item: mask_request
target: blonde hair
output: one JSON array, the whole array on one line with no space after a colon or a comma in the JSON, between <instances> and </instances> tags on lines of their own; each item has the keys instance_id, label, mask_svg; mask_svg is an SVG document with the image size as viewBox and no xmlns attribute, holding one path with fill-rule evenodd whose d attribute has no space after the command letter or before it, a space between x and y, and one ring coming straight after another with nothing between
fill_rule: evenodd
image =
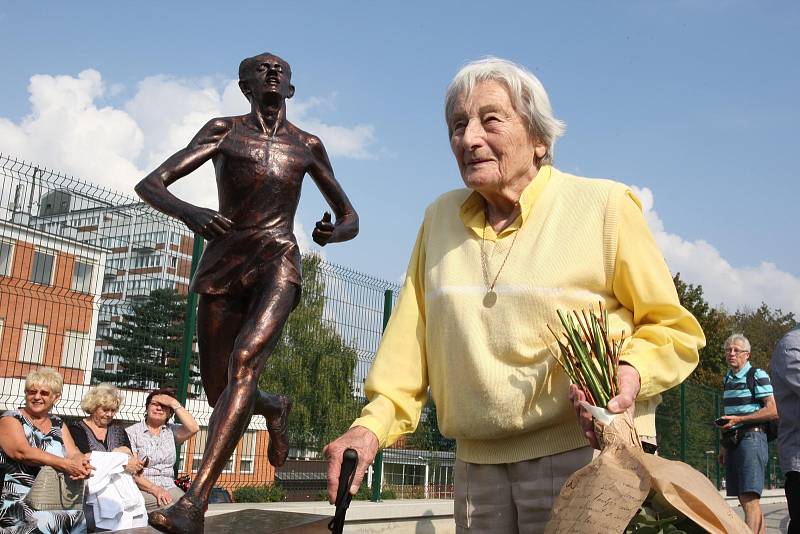
<instances>
[{"instance_id":1,"label":"blonde hair","mask_svg":"<svg viewBox=\"0 0 800 534\"><path fill-rule=\"evenodd\" d=\"M113 385L108 383L101 383L88 391L81 401L81 407L87 414L91 414L99 407L111 407L117 410L122 406L124 398L119 389Z\"/></svg>"},{"instance_id":2,"label":"blonde hair","mask_svg":"<svg viewBox=\"0 0 800 534\"><path fill-rule=\"evenodd\" d=\"M61 394L63 386L63 378L57 371L51 368L40 368L30 372L26 375L25 382L25 389L31 389L32 386L42 386L47 387L55 394Z\"/></svg>"}]
</instances>

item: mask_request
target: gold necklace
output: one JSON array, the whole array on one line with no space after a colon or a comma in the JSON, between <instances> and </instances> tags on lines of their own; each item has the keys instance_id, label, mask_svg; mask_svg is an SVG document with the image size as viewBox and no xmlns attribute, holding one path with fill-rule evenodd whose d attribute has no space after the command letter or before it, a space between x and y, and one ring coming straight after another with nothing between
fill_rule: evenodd
<instances>
[{"instance_id":1,"label":"gold necklace","mask_svg":"<svg viewBox=\"0 0 800 534\"><path fill-rule=\"evenodd\" d=\"M512 241L500 266L495 275L493 280L489 284L489 278L488 257L485 250L485 240L486 228L488 224L488 216L484 210L485 221L483 229L481 244L481 259L484 281L487 291L483 299L483 305L488 308L493 307L497 300L497 294L494 289L500 273L508 260L510 253L515 243L521 228L518 228L515 232Z\"/></svg>"}]
</instances>

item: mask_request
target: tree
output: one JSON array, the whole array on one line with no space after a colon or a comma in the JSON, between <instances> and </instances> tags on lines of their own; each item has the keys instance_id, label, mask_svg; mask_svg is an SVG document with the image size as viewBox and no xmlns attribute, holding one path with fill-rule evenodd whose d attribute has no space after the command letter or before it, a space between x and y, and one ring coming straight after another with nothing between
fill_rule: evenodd
<instances>
[{"instance_id":1,"label":"tree","mask_svg":"<svg viewBox=\"0 0 800 534\"><path fill-rule=\"evenodd\" d=\"M769 370L771 355L779 339L797 324L792 312L785 314L779 309L772 309L764 302L755 310L748 309L738 310L731 318L732 331L744 334L751 343L751 352L750 361L754 366Z\"/></svg>"},{"instance_id":2,"label":"tree","mask_svg":"<svg viewBox=\"0 0 800 534\"><path fill-rule=\"evenodd\" d=\"M727 368L727 364L722 353L722 348L724 341L731 333L730 319L724 310L712 308L705 300L702 286L687 283L680 279L680 273L676 273L673 279L681 304L694 315L700 324L706 337L706 345L700 352L700 363L691 378L712 388L719 388L723 376Z\"/></svg>"},{"instance_id":3,"label":"tree","mask_svg":"<svg viewBox=\"0 0 800 534\"><path fill-rule=\"evenodd\" d=\"M415 432L408 437L406 444L406 448L415 449L441 451L455 451L455 440L443 437L439 431L436 405L429 396L428 400L422 411L420 422Z\"/></svg>"},{"instance_id":4,"label":"tree","mask_svg":"<svg viewBox=\"0 0 800 534\"><path fill-rule=\"evenodd\" d=\"M132 303L130 312L124 315L113 327L110 334L99 339L107 344L105 352L117 357L121 371L111 372L103 370L94 370L93 375L94 382L110 382L122 387L138 389L152 389L178 385L183 346L186 298L172 289L157 289L152 291L146 300ZM197 373L190 370L190 383L197 383Z\"/></svg>"},{"instance_id":5,"label":"tree","mask_svg":"<svg viewBox=\"0 0 800 534\"><path fill-rule=\"evenodd\" d=\"M331 323L323 319L326 300L325 294L326 284L320 268L321 260L317 255L306 255L302 261L302 279L303 287L300 302L287 321L280 342L269 359L258 384L265 391L288 394L292 397L294 404L289 420L290 445L299 448L319 448L346 430L358 414L361 404L354 396L352 382L358 355L354 349L346 344Z\"/></svg>"}]
</instances>

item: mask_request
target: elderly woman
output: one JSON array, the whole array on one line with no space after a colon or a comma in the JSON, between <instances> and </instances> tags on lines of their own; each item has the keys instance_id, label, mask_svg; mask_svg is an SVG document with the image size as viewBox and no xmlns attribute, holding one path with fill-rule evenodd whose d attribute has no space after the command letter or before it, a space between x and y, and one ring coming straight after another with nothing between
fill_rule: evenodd
<instances>
[{"instance_id":1,"label":"elderly woman","mask_svg":"<svg viewBox=\"0 0 800 534\"><path fill-rule=\"evenodd\" d=\"M81 400L81 408L89 416L69 426L77 447L84 453L95 452L123 452L132 457L125 469L132 475L140 471L143 467L143 462L131 451L131 445L123 425L114 422L114 417L124 401L122 394L117 387L107 383L102 383L90 389Z\"/></svg>"},{"instance_id":2,"label":"elderly woman","mask_svg":"<svg viewBox=\"0 0 800 534\"><path fill-rule=\"evenodd\" d=\"M190 412L184 408L175 396L175 390L170 387L152 391L147 397L145 403L146 411L145 420L126 428L133 450L143 458L147 458L149 462L143 473L135 478L137 484L144 494L145 502L148 512L158 508L168 506L183 495L183 491L174 484L174 466L176 459L176 445L182 444L198 432L199 427ZM173 414L177 416L180 424L168 423Z\"/></svg>"},{"instance_id":3,"label":"elderly woman","mask_svg":"<svg viewBox=\"0 0 800 534\"><path fill-rule=\"evenodd\" d=\"M117 387L107 383L101 383L89 390L82 399L81 406L87 417L69 426L76 445L79 450L84 453L99 452L121 452L126 454L130 457L125 467L125 471L132 475L141 472L145 463L131 451L131 445L123 425L114 422L114 417L123 403L123 395ZM87 503L85 507L85 511L89 532L98 529L95 525L96 519L92 505Z\"/></svg>"},{"instance_id":4,"label":"elderly woman","mask_svg":"<svg viewBox=\"0 0 800 534\"><path fill-rule=\"evenodd\" d=\"M34 534L70 534L86 532L83 511L33 511L24 500L42 466L50 466L68 475L73 479L84 479L90 477L91 469L88 458L77 450L70 434L60 418L49 413L61 395L63 378L54 369L42 368L28 374L25 381L25 405L17 410L6 411L0 417L0 463L4 465L5 475L0 512L0 532L24 532Z\"/></svg>"},{"instance_id":5,"label":"elderly woman","mask_svg":"<svg viewBox=\"0 0 800 534\"><path fill-rule=\"evenodd\" d=\"M542 532L564 480L592 459L590 420L576 422L573 403L581 399L547 349L554 341L546 325L558 325L556 310L588 309L602 302L609 314L613 336L630 335L621 357L620 392L607 406L616 413L630 408L636 398L636 423L642 435L655 436L655 409L661 392L683 381L695 367L705 338L696 320L680 304L668 269L645 221L639 201L626 186L612 181L582 178L563 173L552 166L554 142L563 133L563 124L553 116L547 94L539 81L527 70L507 61L491 58L467 64L455 77L446 93L445 114L452 152L466 188L445 193L428 207L411 256L402 292L365 385L370 402L348 432L327 446L329 499L335 498L342 452L350 446L360 453L353 493L377 450L415 429L430 388L442 434L457 439L455 475L455 518L458 532Z\"/></svg>"}]
</instances>

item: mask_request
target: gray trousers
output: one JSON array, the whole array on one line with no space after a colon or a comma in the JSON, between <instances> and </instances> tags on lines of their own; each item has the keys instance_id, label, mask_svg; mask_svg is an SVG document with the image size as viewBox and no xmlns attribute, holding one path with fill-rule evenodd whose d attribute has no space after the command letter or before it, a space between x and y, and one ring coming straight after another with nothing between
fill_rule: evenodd
<instances>
[{"instance_id":1,"label":"gray trousers","mask_svg":"<svg viewBox=\"0 0 800 534\"><path fill-rule=\"evenodd\" d=\"M594 450L589 446L537 459L507 464L470 464L457 459L454 474L455 493L454 500L456 530L458 534L487 533L496 534L539 533L543 532L555 501L564 483L574 472L591 462Z\"/></svg>"}]
</instances>

